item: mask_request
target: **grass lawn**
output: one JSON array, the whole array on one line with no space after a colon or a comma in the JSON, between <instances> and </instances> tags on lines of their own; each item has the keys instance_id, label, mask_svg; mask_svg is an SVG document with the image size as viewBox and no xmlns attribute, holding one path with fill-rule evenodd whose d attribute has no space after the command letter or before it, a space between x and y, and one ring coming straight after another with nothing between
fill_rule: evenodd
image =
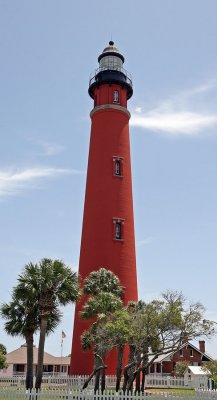
<instances>
[{"instance_id":1,"label":"grass lawn","mask_svg":"<svg viewBox=\"0 0 217 400\"><path fill-rule=\"evenodd\" d=\"M170 393L182 393L180 394L187 393L195 393L195 390L193 389L184 389L168 388L149 388L151 389L146 388L146 391L153 393L165 392Z\"/></svg>"},{"instance_id":2,"label":"grass lawn","mask_svg":"<svg viewBox=\"0 0 217 400\"><path fill-rule=\"evenodd\" d=\"M53 385L44 384L38 400L47 400L68 399L67 392L75 390L75 392L78 390L78 387L75 387L63 385L57 385L53 384ZM162 400L164 399L163 392L167 396L168 393L175 397L180 395L183 400L185 397L194 399L196 392L192 389L163 388L149 388L151 389L146 388L146 394L140 396L145 398L144 400L147 398L146 395L150 394L153 399L160 394L163 396ZM18 387L10 386L4 387L4 388L0 386L0 400L4 399L5 400L24 400L29 398L26 395L26 391L24 386L22 386L19 391ZM114 393L114 390L106 388L105 394L109 394ZM37 400L37 396L33 395L33 399ZM74 393L75 400L77 393ZM110 399L111 400L113 396L111 396ZM78 397L79 400L79 394Z\"/></svg>"}]
</instances>

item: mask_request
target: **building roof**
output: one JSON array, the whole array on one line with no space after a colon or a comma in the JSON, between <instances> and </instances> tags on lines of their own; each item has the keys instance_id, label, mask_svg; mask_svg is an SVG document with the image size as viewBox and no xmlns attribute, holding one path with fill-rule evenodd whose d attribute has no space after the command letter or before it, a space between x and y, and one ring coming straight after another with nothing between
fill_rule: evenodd
<instances>
[{"instance_id":1,"label":"building roof","mask_svg":"<svg viewBox=\"0 0 217 400\"><path fill-rule=\"evenodd\" d=\"M189 370L193 373L191 374L198 375L209 375L208 373L203 370L200 366L189 366L188 369Z\"/></svg>"},{"instance_id":2,"label":"building roof","mask_svg":"<svg viewBox=\"0 0 217 400\"><path fill-rule=\"evenodd\" d=\"M154 361L155 363L159 363L163 361L171 361L172 357L175 353L181 349L182 349L187 346L189 346L195 350L203 356L209 359L209 360L213 360L213 357L206 352L205 353L201 352L199 348L195 347L192 343L188 342L185 342L180 346L178 350L173 351L170 353L166 354L162 354L157 357ZM155 356L151 356L150 359L154 357Z\"/></svg>"},{"instance_id":3,"label":"building roof","mask_svg":"<svg viewBox=\"0 0 217 400\"><path fill-rule=\"evenodd\" d=\"M26 345L22 345L21 347L11 352L6 355L7 363L10 364L26 364L27 362L27 349ZM57 357L50 354L46 352L44 352L44 365L70 365L70 357ZM34 346L33 349L33 364L35 365L37 364L38 356L38 348Z\"/></svg>"}]
</instances>

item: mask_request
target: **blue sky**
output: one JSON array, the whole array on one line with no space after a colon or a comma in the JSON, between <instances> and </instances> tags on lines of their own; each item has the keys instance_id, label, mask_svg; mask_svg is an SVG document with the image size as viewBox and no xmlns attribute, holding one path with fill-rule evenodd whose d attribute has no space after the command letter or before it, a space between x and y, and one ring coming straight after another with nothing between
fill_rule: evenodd
<instances>
[{"instance_id":1,"label":"blue sky","mask_svg":"<svg viewBox=\"0 0 217 400\"><path fill-rule=\"evenodd\" d=\"M131 147L139 297L148 300L157 297L166 289L181 290L189 300L202 302L206 308L206 318L217 320L216 298L217 228L217 62L217 27L216 22L217 4L215 0L172 0L98 1L16 0L12 2L0 0L0 37L1 59L0 90L0 261L1 270L0 302L9 301L12 288L24 265L31 260L35 262L44 257L60 258L75 269L78 265L90 128L89 113L93 106L87 92L89 75L98 65L97 58L111 37L125 56L125 68L133 75L134 95L128 105L131 115ZM60 355L61 330L65 330L64 354L70 353L73 318L73 305L65 308L62 325L47 339L46 351ZM3 330L3 321L0 319L1 341L10 351L22 344L23 339L7 337ZM207 350L217 358L217 338L207 342Z\"/></svg>"}]
</instances>

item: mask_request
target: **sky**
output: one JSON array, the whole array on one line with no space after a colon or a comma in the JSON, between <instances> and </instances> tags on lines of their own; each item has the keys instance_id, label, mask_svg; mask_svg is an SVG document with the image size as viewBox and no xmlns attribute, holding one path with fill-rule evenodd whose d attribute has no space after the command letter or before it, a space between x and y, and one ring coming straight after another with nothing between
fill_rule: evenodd
<instances>
[{"instance_id":1,"label":"sky","mask_svg":"<svg viewBox=\"0 0 217 400\"><path fill-rule=\"evenodd\" d=\"M39 261L42 257L59 258L74 269L78 268L90 131L90 112L93 107L92 99L88 95L89 75L98 66L97 57L112 39L125 57L125 68L132 74L134 93L128 104L130 113L131 152L139 297L148 301L159 296L168 289L182 291L188 301L199 301L206 307L205 318L217 321L217 183L217 26L216 22L217 4L216 0L151 0L118 1L26 0L0 0L0 47L1 51L0 98L0 253L0 303L10 301L12 288L26 263ZM55 332L47 338L45 350L55 355L60 355L61 331L66 333L63 348L64 356L70 353L71 345L74 305L63 308L63 320ZM4 331L4 321L0 319L1 342L6 345L8 352L20 346L25 340L7 336ZM206 341L206 350L217 359L217 337Z\"/></svg>"}]
</instances>

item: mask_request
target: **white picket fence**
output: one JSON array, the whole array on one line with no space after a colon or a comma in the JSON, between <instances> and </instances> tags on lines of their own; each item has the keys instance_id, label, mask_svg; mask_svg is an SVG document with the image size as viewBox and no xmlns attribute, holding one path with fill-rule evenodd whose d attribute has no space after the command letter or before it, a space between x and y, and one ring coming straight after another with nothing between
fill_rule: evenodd
<instances>
[{"instance_id":1,"label":"white picket fence","mask_svg":"<svg viewBox=\"0 0 217 400\"><path fill-rule=\"evenodd\" d=\"M194 391L185 390L184 379L165 376L147 375L146 378L146 387L148 387L145 394L137 395L127 395L114 393L116 378L115 376L106 376L106 390L103 395L100 393L95 396L93 391L94 383L94 377L90 382L87 389L83 391L81 389L88 376L70 376L66 377L60 376L44 376L43 378L42 391L37 393L33 391L30 393L25 391L25 376L1 377L0 380L0 400L55 400L59 399L70 400L139 400L150 399L161 400L165 399L190 400L206 400L217 399L217 391L200 390ZM156 388L161 388L162 392L160 393L149 393ZM179 388L183 389L183 393L178 393L172 390ZM191 388L190 384L186 388Z\"/></svg>"},{"instance_id":2,"label":"white picket fence","mask_svg":"<svg viewBox=\"0 0 217 400\"><path fill-rule=\"evenodd\" d=\"M191 388L191 381L186 385L183 378L175 378L170 376L148 375L146 377L145 386L151 388L157 387L160 388L182 388L186 387ZM72 387L73 388L81 389L83 386L88 376L70 376L66 377L58 376L43 376L43 381L42 379L43 386L47 386L51 387L54 386L58 386L68 388ZM4 386L19 387L17 388L25 387L25 376L15 376L11 377L0 377L0 384L3 384ZM106 378L106 388L115 388L116 382L116 377L112 375L111 376L107 375ZM93 388L94 386L95 378L92 378L88 385L88 388ZM121 386L123 382L123 377L122 379Z\"/></svg>"},{"instance_id":3,"label":"white picket fence","mask_svg":"<svg viewBox=\"0 0 217 400\"><path fill-rule=\"evenodd\" d=\"M142 400L146 399L161 400L166 399L189 400L212 400L217 399L217 392L213 391L206 391L190 392L186 391L186 393L166 393L168 392L160 393L148 393L141 395L133 395L115 394L114 392L110 392L106 391L105 393L93 394L93 391L71 391L63 390L47 391L41 390L43 391L37 393L33 391L31 393L23 391L24 390L18 391L7 390L3 388L0 388L0 400L55 400L59 399L70 400Z\"/></svg>"},{"instance_id":4,"label":"white picket fence","mask_svg":"<svg viewBox=\"0 0 217 400\"><path fill-rule=\"evenodd\" d=\"M185 382L184 378L175 378L168 375L169 376L159 375L153 375L149 374L151 375L146 375L145 382L145 386L151 388L157 387L160 388L187 388L192 388L191 382L189 381L186 385L186 380Z\"/></svg>"},{"instance_id":5,"label":"white picket fence","mask_svg":"<svg viewBox=\"0 0 217 400\"><path fill-rule=\"evenodd\" d=\"M85 375L81 376L75 375L77 376L55 376L52 375L48 376L43 376L42 381L43 386L58 386L67 388L71 387L81 389L83 386L88 377L88 376ZM20 388L25 387L25 381L26 377L24 375L22 376L0 377L0 385L3 386L16 387ZM115 387L116 383L116 377L112 375L108 375L107 377L106 375L106 387L109 388ZM93 377L89 383L87 388L93 388L94 386L95 378Z\"/></svg>"}]
</instances>

